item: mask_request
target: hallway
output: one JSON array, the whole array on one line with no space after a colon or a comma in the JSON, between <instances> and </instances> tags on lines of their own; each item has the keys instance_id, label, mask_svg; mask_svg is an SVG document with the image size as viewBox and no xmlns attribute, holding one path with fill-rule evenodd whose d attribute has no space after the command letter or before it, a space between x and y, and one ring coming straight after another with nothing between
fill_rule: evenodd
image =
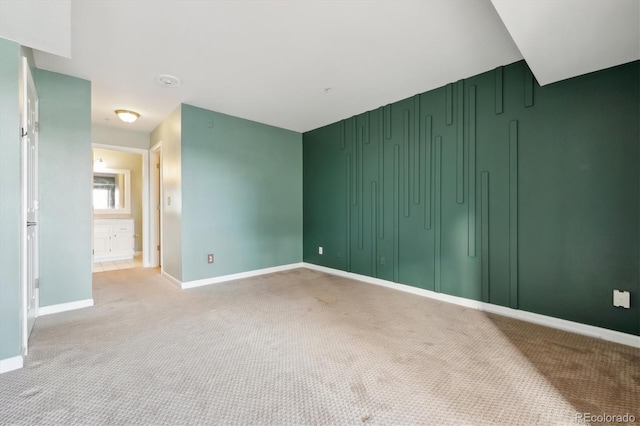
<instances>
[{"instance_id":1,"label":"hallway","mask_svg":"<svg viewBox=\"0 0 640 426\"><path fill-rule=\"evenodd\" d=\"M134 268L142 267L142 253L137 253L133 259L115 261L111 261L95 262L93 265L93 273Z\"/></svg>"}]
</instances>

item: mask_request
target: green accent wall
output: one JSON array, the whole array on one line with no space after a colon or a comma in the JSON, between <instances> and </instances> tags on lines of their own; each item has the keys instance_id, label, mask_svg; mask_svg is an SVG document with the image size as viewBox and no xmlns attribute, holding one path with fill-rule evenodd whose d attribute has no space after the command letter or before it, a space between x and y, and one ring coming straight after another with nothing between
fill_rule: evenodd
<instances>
[{"instance_id":1,"label":"green accent wall","mask_svg":"<svg viewBox=\"0 0 640 426\"><path fill-rule=\"evenodd\" d=\"M40 246L40 307L83 300L92 298L92 206L91 182L92 178L91 126L91 85L89 81L38 69L34 77L39 98L39 193L40 205L39 224Z\"/></svg>"},{"instance_id":2,"label":"green accent wall","mask_svg":"<svg viewBox=\"0 0 640 426\"><path fill-rule=\"evenodd\" d=\"M301 262L302 258L302 134L183 104L181 136L182 184L182 282ZM215 263L207 264L208 253L214 253Z\"/></svg>"},{"instance_id":3,"label":"green accent wall","mask_svg":"<svg viewBox=\"0 0 640 426\"><path fill-rule=\"evenodd\" d=\"M523 60L303 134L304 201L304 261L435 291L639 335L640 331L640 204L640 113L640 65L638 61L542 87L538 84ZM631 309L614 308L611 301L613 288L631 291ZM324 247L324 255L318 255L318 246Z\"/></svg>"},{"instance_id":4,"label":"green accent wall","mask_svg":"<svg viewBox=\"0 0 640 426\"><path fill-rule=\"evenodd\" d=\"M170 275L178 280L182 280L182 174L181 145L182 107L178 106L151 134L150 139L151 147L162 141L163 216L163 232L162 260L161 260L163 271ZM171 198L171 203L167 202Z\"/></svg>"},{"instance_id":5,"label":"green accent wall","mask_svg":"<svg viewBox=\"0 0 640 426\"><path fill-rule=\"evenodd\" d=\"M19 84L20 45L0 37L0 360L21 355L20 308L20 252L21 248L20 233L21 226L20 217L21 196L20 191L20 165L21 161L20 146Z\"/></svg>"}]
</instances>

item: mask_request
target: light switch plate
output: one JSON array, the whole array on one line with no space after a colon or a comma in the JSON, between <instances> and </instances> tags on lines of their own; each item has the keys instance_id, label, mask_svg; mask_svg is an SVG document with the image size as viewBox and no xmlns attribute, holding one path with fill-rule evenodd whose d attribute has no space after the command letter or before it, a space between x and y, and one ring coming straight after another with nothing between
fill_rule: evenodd
<instances>
[{"instance_id":1,"label":"light switch plate","mask_svg":"<svg viewBox=\"0 0 640 426\"><path fill-rule=\"evenodd\" d=\"M318 247L318 252L321 256L323 253L323 247L319 246L321 247Z\"/></svg>"},{"instance_id":2,"label":"light switch plate","mask_svg":"<svg viewBox=\"0 0 640 426\"><path fill-rule=\"evenodd\" d=\"M621 307L629 309L630 307L630 293L627 291L615 290L614 288L613 293L613 305L616 307Z\"/></svg>"}]
</instances>

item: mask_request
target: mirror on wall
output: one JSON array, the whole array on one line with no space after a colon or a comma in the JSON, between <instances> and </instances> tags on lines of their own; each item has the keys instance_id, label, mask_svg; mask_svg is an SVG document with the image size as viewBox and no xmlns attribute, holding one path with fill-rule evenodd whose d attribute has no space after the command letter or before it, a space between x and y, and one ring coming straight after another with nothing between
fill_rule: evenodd
<instances>
[{"instance_id":1,"label":"mirror on wall","mask_svg":"<svg viewBox=\"0 0 640 426\"><path fill-rule=\"evenodd\" d=\"M93 172L93 202L94 214L131 214L130 176L130 170L110 169L103 168Z\"/></svg>"}]
</instances>

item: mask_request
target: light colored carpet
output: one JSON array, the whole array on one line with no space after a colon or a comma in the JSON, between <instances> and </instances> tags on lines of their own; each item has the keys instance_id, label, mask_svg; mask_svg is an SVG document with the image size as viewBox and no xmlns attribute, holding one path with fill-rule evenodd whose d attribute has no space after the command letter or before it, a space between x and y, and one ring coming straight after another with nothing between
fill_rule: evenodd
<instances>
[{"instance_id":1,"label":"light colored carpet","mask_svg":"<svg viewBox=\"0 0 640 426\"><path fill-rule=\"evenodd\" d=\"M189 290L180 290L160 277L155 269L132 269L94 274L94 308L38 318L24 369L0 375L0 424L242 424L576 424L576 413L633 414L640 419L640 350L525 323L305 269L300 269Z\"/></svg>"}]
</instances>

